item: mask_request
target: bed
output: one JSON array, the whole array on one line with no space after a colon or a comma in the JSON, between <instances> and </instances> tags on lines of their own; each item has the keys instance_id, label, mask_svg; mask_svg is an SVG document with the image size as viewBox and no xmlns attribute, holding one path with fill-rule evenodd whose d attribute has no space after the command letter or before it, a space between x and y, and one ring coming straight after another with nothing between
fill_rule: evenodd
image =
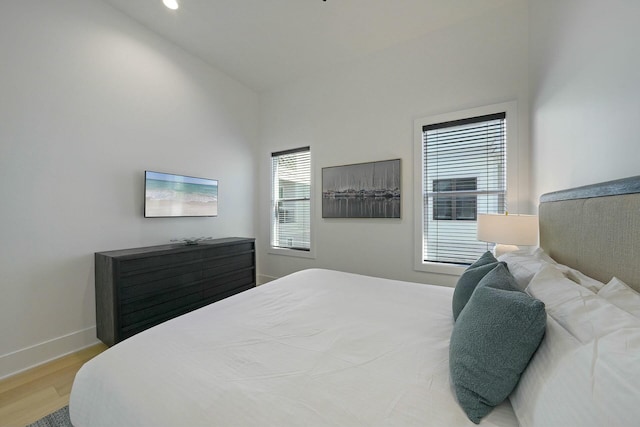
<instances>
[{"instance_id":1,"label":"bed","mask_svg":"<svg viewBox=\"0 0 640 427\"><path fill-rule=\"evenodd\" d=\"M120 343L85 364L76 376L70 397L70 416L74 427L101 426L470 426L475 425L457 399L458 385L451 377L450 340L471 308L464 308L455 323L452 314L453 288L396 281L322 269L303 270L158 325ZM503 260L514 280L531 298L546 303L546 332L518 376L508 399L495 403L480 423L485 426L637 425L640 415L636 403L640 398L640 302L634 301L632 288L640 289L639 251L640 243L640 176L589 187L543 195L540 207L540 248L531 254L510 253Z\"/></svg>"}]
</instances>

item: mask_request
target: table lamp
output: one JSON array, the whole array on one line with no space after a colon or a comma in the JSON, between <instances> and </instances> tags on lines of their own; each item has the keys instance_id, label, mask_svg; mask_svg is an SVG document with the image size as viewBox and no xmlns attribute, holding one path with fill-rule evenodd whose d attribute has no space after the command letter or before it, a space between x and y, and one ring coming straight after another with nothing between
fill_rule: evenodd
<instances>
[{"instance_id":1,"label":"table lamp","mask_svg":"<svg viewBox=\"0 0 640 427\"><path fill-rule=\"evenodd\" d=\"M519 249L518 246L532 246L538 244L538 217L534 215L487 214L478 214L477 221L477 236L478 240L497 244L494 246L494 256L497 257L505 253Z\"/></svg>"}]
</instances>

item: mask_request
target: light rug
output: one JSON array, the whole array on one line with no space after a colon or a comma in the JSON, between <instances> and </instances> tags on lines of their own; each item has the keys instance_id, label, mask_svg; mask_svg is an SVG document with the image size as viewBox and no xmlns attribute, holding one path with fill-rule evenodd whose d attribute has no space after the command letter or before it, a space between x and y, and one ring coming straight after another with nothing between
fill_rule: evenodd
<instances>
[{"instance_id":1,"label":"light rug","mask_svg":"<svg viewBox=\"0 0 640 427\"><path fill-rule=\"evenodd\" d=\"M33 423L26 427L72 427L70 420L69 412L69 408L70 407L66 406L52 413Z\"/></svg>"}]
</instances>

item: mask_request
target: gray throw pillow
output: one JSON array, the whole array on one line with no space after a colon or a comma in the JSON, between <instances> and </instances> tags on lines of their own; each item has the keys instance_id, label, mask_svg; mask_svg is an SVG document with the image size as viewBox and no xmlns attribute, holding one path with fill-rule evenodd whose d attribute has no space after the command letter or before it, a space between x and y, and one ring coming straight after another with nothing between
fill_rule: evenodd
<instances>
[{"instance_id":1,"label":"gray throw pillow","mask_svg":"<svg viewBox=\"0 0 640 427\"><path fill-rule=\"evenodd\" d=\"M452 308L454 320L457 320L460 313L469 300L473 292L481 279L498 265L498 262L491 252L487 251L476 261L465 270L458 280L454 292L452 303Z\"/></svg>"},{"instance_id":2,"label":"gray throw pillow","mask_svg":"<svg viewBox=\"0 0 640 427\"><path fill-rule=\"evenodd\" d=\"M471 421L476 424L496 406L506 399L518 383L519 379L539 345L545 333L546 315L544 303L517 289L515 280L504 265L498 265L481 280L454 326L450 342L450 374L459 403Z\"/></svg>"}]
</instances>

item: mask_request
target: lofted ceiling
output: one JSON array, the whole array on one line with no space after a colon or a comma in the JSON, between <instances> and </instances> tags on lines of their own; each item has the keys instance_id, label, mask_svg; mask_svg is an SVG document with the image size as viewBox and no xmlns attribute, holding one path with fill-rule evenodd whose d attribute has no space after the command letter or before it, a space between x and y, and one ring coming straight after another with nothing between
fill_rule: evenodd
<instances>
[{"instance_id":1,"label":"lofted ceiling","mask_svg":"<svg viewBox=\"0 0 640 427\"><path fill-rule=\"evenodd\" d=\"M256 91L268 90L300 77L312 74L429 33L518 0L230 0L178 0L180 8L174 11L166 8L160 0L103 0L152 30Z\"/></svg>"}]
</instances>

